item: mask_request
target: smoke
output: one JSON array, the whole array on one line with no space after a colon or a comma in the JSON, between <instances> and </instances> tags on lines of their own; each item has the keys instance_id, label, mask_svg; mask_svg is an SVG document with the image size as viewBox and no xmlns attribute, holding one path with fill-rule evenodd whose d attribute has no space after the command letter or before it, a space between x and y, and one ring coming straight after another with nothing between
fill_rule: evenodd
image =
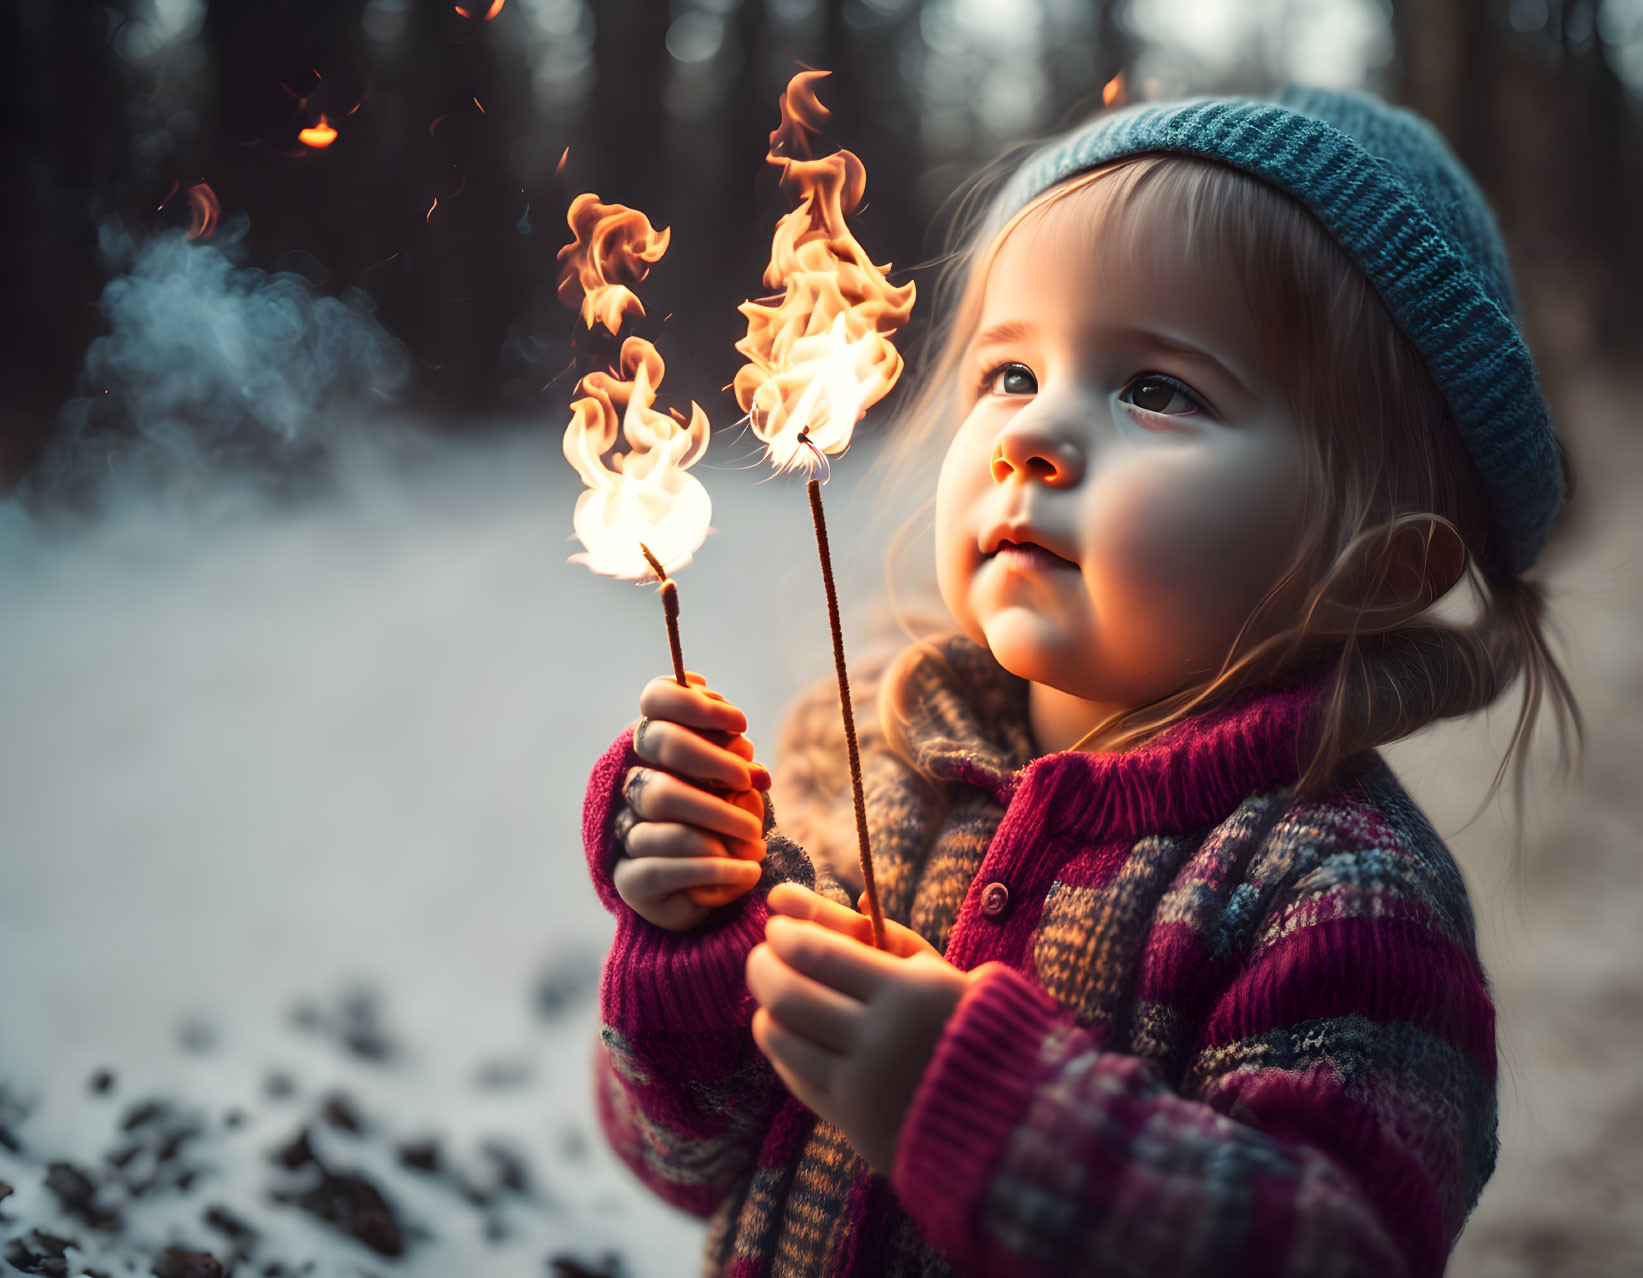
<instances>
[{"instance_id":1,"label":"smoke","mask_svg":"<svg viewBox=\"0 0 1643 1278\"><path fill-rule=\"evenodd\" d=\"M100 252L114 275L98 303L111 329L88 348L76 395L61 411L57 435L18 493L31 508L98 506L120 491L200 499L221 492L223 477L234 476L262 489L280 491L312 482L338 450L368 433L369 423L409 380L408 352L377 322L373 300L355 288L324 297L301 274L265 271L245 263L244 217L226 224L211 241L191 241L180 229L140 238L112 220L99 229Z\"/></svg>"}]
</instances>

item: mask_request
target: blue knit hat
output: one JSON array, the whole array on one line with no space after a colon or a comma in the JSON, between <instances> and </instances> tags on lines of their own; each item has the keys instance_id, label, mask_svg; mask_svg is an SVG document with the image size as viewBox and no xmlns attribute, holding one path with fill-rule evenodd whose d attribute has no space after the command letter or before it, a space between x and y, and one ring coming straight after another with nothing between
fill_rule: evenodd
<instances>
[{"instance_id":1,"label":"blue knit hat","mask_svg":"<svg viewBox=\"0 0 1643 1278\"><path fill-rule=\"evenodd\" d=\"M1533 359L1520 333L1512 280L1504 246L1484 196L1435 128L1422 117L1364 94L1290 86L1271 101L1243 98L1203 98L1167 103L1143 103L1107 112L1030 154L1002 191L995 209L1008 217L1055 183L1111 160L1143 152L1182 152L1217 160L1262 178L1300 200L1365 274L1427 365L1443 393L1487 487L1503 568L1514 577L1535 562L1565 496L1565 479Z\"/></svg>"}]
</instances>

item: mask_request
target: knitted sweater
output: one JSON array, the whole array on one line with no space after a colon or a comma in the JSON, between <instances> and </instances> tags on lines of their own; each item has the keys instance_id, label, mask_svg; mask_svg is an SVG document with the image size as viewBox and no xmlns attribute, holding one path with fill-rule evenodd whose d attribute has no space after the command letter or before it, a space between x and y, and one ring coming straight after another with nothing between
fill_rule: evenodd
<instances>
[{"instance_id":1,"label":"knitted sweater","mask_svg":"<svg viewBox=\"0 0 1643 1278\"><path fill-rule=\"evenodd\" d=\"M1437 1275L1493 1167L1497 1150L1494 1018L1463 881L1444 844L1375 751L1362 752L1321 801L1288 802L1321 688L1316 681L1252 691L1125 754L1062 753L1031 759L1025 688L975 645L956 638L913 666L906 685L908 761L872 733L864 743L870 830L883 909L977 976L961 1000L914 1095L889 1178L870 1173L839 1131L794 1101L752 1041L744 957L762 937L770 885L794 879L848 904L849 890L766 820L766 872L757 888L692 932L672 933L640 920L613 891L610 827L632 751L625 733L593 768L583 834L598 893L618 922L603 978L598 1110L612 1148L666 1202L712 1219L704 1272L737 1275Z\"/></svg>"}]
</instances>

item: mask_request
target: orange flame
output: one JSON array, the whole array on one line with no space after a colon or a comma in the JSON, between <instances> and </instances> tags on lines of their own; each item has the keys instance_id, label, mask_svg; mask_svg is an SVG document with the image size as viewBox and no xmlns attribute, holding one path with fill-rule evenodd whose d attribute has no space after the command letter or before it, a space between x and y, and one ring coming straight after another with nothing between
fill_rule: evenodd
<instances>
[{"instance_id":1,"label":"orange flame","mask_svg":"<svg viewBox=\"0 0 1643 1278\"><path fill-rule=\"evenodd\" d=\"M710 436L704 411L692 402L689 416L657 412L653 406L665 364L651 342L632 335L623 343L616 370L590 373L581 380L564 439L564 453L589 489L579 497L572 523L586 551L571 557L601 574L639 582L655 575L640 545L647 546L668 574L688 564L710 530L711 504L704 486L686 471L704 454ZM573 200L567 218L574 240L560 250L559 299L573 307L581 290L581 319L590 328L600 322L614 335L628 314L645 314L630 286L640 283L668 248L669 231L655 231L642 213L619 204L603 205L592 192ZM621 437L628 449L607 458Z\"/></svg>"},{"instance_id":2,"label":"orange flame","mask_svg":"<svg viewBox=\"0 0 1643 1278\"><path fill-rule=\"evenodd\" d=\"M1104 106L1124 105L1127 100L1125 91L1123 71L1120 71L1103 86L1102 93L1102 101Z\"/></svg>"},{"instance_id":3,"label":"orange flame","mask_svg":"<svg viewBox=\"0 0 1643 1278\"><path fill-rule=\"evenodd\" d=\"M202 182L191 187L188 194L191 216L191 227L186 237L191 240L196 240L208 237L214 232L220 218L220 203L211 188Z\"/></svg>"},{"instance_id":4,"label":"orange flame","mask_svg":"<svg viewBox=\"0 0 1643 1278\"><path fill-rule=\"evenodd\" d=\"M480 17L480 21L488 21L496 17L505 4L505 0L493 0L488 10ZM461 4L457 4L453 6L456 13L466 19L473 19L476 15L477 11Z\"/></svg>"},{"instance_id":5,"label":"orange flame","mask_svg":"<svg viewBox=\"0 0 1643 1278\"><path fill-rule=\"evenodd\" d=\"M705 453L710 431L704 411L693 402L688 421L656 411L652 406L664 373L664 363L652 343L633 335L621 347L619 374L594 372L581 379L578 389L584 396L571 404L573 416L564 436L564 454L589 488L578 499L573 518L575 534L586 550L570 557L600 574L639 582L654 575L639 546L644 542L669 574L688 564L705 539L711 519L711 503L704 486L686 470ZM605 460L618 443L618 432L629 448Z\"/></svg>"},{"instance_id":6,"label":"orange flame","mask_svg":"<svg viewBox=\"0 0 1643 1278\"><path fill-rule=\"evenodd\" d=\"M579 292L582 321L590 328L601 322L614 336L626 315L644 316L644 308L631 289L646 277L650 267L665 254L671 234L667 228L655 231L644 214L619 204L603 205L594 193L583 193L573 201L566 217L575 239L559 251L558 297L563 305L574 306Z\"/></svg>"},{"instance_id":7,"label":"orange flame","mask_svg":"<svg viewBox=\"0 0 1643 1278\"><path fill-rule=\"evenodd\" d=\"M777 469L816 469L824 460L806 441L827 455L844 453L857 420L895 385L903 362L888 338L910 317L915 285L891 286L884 275L891 265L875 266L844 221L859 206L865 189L865 169L857 155L842 149L819 160L809 158L809 138L829 116L811 87L828 72L805 70L792 77L780 100L781 124L770 135L768 162L783 168L782 187L799 198L796 207L778 222L763 283L782 292L780 297L748 301L738 308L748 321L748 333L735 347L750 361L736 375L733 385L737 400Z\"/></svg>"},{"instance_id":8,"label":"orange flame","mask_svg":"<svg viewBox=\"0 0 1643 1278\"><path fill-rule=\"evenodd\" d=\"M317 124L303 129L298 133L298 140L308 147L321 150L329 147L335 140L338 135L336 130L328 123L326 116L322 114Z\"/></svg>"}]
</instances>

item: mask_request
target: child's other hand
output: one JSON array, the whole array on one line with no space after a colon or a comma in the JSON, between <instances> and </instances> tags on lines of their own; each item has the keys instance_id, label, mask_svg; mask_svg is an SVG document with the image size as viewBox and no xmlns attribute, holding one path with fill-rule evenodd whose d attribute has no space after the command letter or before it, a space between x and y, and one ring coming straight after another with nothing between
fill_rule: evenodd
<instances>
[{"instance_id":1,"label":"child's other hand","mask_svg":"<svg viewBox=\"0 0 1643 1278\"><path fill-rule=\"evenodd\" d=\"M634 733L635 753L656 767L632 767L623 784L624 805L617 815L613 829L624 854L613 869L613 882L621 899L649 922L676 931L697 926L716 907L744 894L758 881L763 855L764 790L769 787L769 773L753 760L753 747L743 734L747 722L741 710L707 687L701 676L690 672L688 689L667 676L652 680L640 698L641 719Z\"/></svg>"},{"instance_id":2,"label":"child's other hand","mask_svg":"<svg viewBox=\"0 0 1643 1278\"><path fill-rule=\"evenodd\" d=\"M890 953L872 949L870 920L797 885L786 883L771 889L765 942L750 951L746 968L748 988L760 1005L751 1021L754 1039L797 1099L843 1132L873 1170L889 1175L901 1129L915 1090L971 977L950 964L915 932L886 919Z\"/></svg>"}]
</instances>

